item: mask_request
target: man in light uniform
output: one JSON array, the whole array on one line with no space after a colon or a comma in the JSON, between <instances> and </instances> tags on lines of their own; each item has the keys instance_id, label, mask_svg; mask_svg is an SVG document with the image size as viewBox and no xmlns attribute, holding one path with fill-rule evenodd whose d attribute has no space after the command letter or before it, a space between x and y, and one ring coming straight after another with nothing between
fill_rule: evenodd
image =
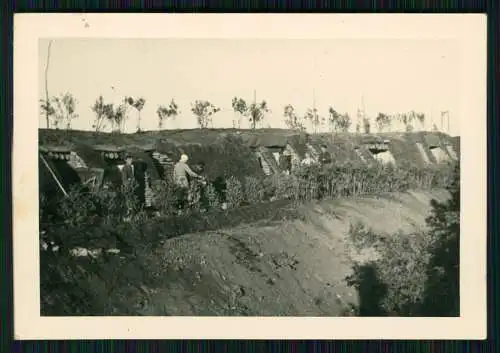
<instances>
[{"instance_id":1,"label":"man in light uniform","mask_svg":"<svg viewBox=\"0 0 500 353\"><path fill-rule=\"evenodd\" d=\"M187 165L188 157L186 154L182 154L180 160L176 164L174 168L173 175L173 180L177 190L177 208L180 210L184 208L185 202L189 200L189 188L190 188L188 176L195 178L202 178L197 173L193 172L189 166Z\"/></svg>"}]
</instances>

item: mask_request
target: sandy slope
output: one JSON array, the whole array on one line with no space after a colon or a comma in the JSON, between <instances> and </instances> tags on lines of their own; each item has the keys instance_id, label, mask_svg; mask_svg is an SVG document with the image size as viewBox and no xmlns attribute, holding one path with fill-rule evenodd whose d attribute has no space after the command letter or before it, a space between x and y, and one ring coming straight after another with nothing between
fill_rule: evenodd
<instances>
[{"instance_id":1,"label":"sandy slope","mask_svg":"<svg viewBox=\"0 0 500 353\"><path fill-rule=\"evenodd\" d=\"M327 201L318 204L301 206L301 219L290 222L264 223L248 225L217 231L191 234L168 240L159 252L162 276L167 277L167 287L152 289L142 311L144 315L203 315L312 316L339 316L348 302L357 303L356 292L347 286L344 279L351 270L351 253L346 236L350 225L359 221L379 232L394 235L399 229L407 233L425 226L425 219L430 210L429 203L431 199L444 200L449 194L443 190L429 192L419 191Z\"/></svg>"}]
</instances>

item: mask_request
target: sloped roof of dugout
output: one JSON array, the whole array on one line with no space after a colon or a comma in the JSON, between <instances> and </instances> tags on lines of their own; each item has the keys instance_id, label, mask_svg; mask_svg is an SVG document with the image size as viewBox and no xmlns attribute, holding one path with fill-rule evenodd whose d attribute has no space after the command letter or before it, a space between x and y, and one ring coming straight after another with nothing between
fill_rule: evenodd
<instances>
[{"instance_id":1,"label":"sloped roof of dugout","mask_svg":"<svg viewBox=\"0 0 500 353\"><path fill-rule=\"evenodd\" d=\"M436 134L428 134L424 135L424 140L428 147L431 148L439 147L441 146L441 142L439 136Z\"/></svg>"},{"instance_id":2,"label":"sloped roof of dugout","mask_svg":"<svg viewBox=\"0 0 500 353\"><path fill-rule=\"evenodd\" d=\"M73 151L81 158L82 158L85 163L88 167L101 168L106 168L107 164L101 155L101 153L90 146L82 143L76 143L73 148Z\"/></svg>"},{"instance_id":3,"label":"sloped roof of dugout","mask_svg":"<svg viewBox=\"0 0 500 353\"><path fill-rule=\"evenodd\" d=\"M67 192L72 185L80 184L81 180L77 172L64 161L54 161L49 158L45 158L39 153L39 191L45 193L49 196L56 196L62 193L54 177L61 183L65 190Z\"/></svg>"},{"instance_id":4,"label":"sloped roof of dugout","mask_svg":"<svg viewBox=\"0 0 500 353\"><path fill-rule=\"evenodd\" d=\"M121 153L119 152L121 152L125 149L124 148L117 145L109 144L100 144L94 146L94 149L100 152Z\"/></svg>"},{"instance_id":5,"label":"sloped roof of dugout","mask_svg":"<svg viewBox=\"0 0 500 353\"><path fill-rule=\"evenodd\" d=\"M319 152L322 145L327 145L327 149L330 153L334 164L342 164L348 162L357 162L362 163L361 159L355 151L356 144L349 140L345 134L336 134L325 133L321 134L311 135L310 140L310 144L316 147Z\"/></svg>"},{"instance_id":6,"label":"sloped roof of dugout","mask_svg":"<svg viewBox=\"0 0 500 353\"><path fill-rule=\"evenodd\" d=\"M375 135L360 135L357 140L359 145L363 145L380 144L384 143L385 139L383 137Z\"/></svg>"},{"instance_id":7,"label":"sloped roof of dugout","mask_svg":"<svg viewBox=\"0 0 500 353\"><path fill-rule=\"evenodd\" d=\"M258 162L250 148L244 145L241 137L230 134L222 134L206 143L194 142L176 143L166 137L156 142L156 150L161 153L166 155L176 163L183 152L189 156L189 163L193 165L201 162L205 163L205 174L210 178L216 178L222 176L259 176L261 172Z\"/></svg>"},{"instance_id":8,"label":"sloped roof of dugout","mask_svg":"<svg viewBox=\"0 0 500 353\"><path fill-rule=\"evenodd\" d=\"M58 153L70 153L72 150L72 146L68 145L40 145L39 148L40 152L49 153L49 152Z\"/></svg>"}]
</instances>

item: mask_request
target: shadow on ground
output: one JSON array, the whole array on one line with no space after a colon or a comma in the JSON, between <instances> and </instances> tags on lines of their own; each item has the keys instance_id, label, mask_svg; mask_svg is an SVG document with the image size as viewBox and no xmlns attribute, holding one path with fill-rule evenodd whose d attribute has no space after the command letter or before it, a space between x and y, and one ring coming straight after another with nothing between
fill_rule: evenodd
<instances>
[{"instance_id":1,"label":"shadow on ground","mask_svg":"<svg viewBox=\"0 0 500 353\"><path fill-rule=\"evenodd\" d=\"M360 265L362 266L355 267L353 275L348 278L356 278L356 282L355 284L348 279L348 284L354 285L358 293L359 303L356 309L358 316L387 316L387 312L382 307L382 301L386 295L388 290L387 285L381 282L378 277L376 268L372 264Z\"/></svg>"}]
</instances>

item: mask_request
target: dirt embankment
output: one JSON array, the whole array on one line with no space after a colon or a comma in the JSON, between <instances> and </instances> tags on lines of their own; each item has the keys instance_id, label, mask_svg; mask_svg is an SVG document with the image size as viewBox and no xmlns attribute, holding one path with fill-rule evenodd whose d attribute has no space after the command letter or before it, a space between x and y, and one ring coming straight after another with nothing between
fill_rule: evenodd
<instances>
[{"instance_id":1,"label":"dirt embankment","mask_svg":"<svg viewBox=\"0 0 500 353\"><path fill-rule=\"evenodd\" d=\"M442 202L450 195L444 190L435 190L431 192L419 191L343 199L302 206L300 210L301 218L293 221L270 223L257 223L221 230L186 235L166 241L158 251L158 270L164 279L162 288L149 288L148 298L140 313L144 315L189 315L202 316L225 315L277 316L331 316L342 315L350 303L357 304L356 291L346 285L345 278L351 272L353 251L347 236L350 228L360 222L377 232L392 235L401 230L406 234L425 228L425 218L429 215L431 198Z\"/></svg>"}]
</instances>

